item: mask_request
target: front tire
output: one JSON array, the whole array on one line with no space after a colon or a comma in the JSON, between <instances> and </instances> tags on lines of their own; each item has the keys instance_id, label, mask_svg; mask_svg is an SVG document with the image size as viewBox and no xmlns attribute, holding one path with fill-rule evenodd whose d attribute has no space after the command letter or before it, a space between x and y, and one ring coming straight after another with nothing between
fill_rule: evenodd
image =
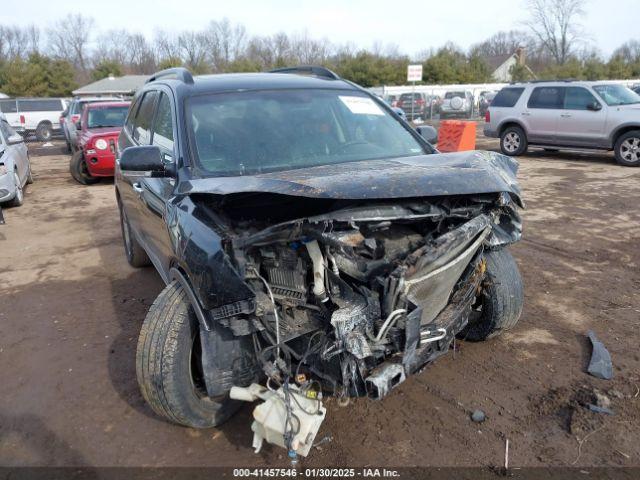
<instances>
[{"instance_id":1,"label":"front tire","mask_svg":"<svg viewBox=\"0 0 640 480\"><path fill-rule=\"evenodd\" d=\"M504 331L512 328L517 324L522 312L524 297L522 280L516 263L512 255L505 247L501 249L487 252L484 256L486 261L486 272L482 292L478 298L470 322L459 335L462 339L472 341L482 341L498 335Z\"/></svg>"},{"instance_id":2,"label":"front tire","mask_svg":"<svg viewBox=\"0 0 640 480\"><path fill-rule=\"evenodd\" d=\"M73 178L80 183L84 185L88 185L97 183L100 178L92 177L88 170L85 159L83 155L82 151L76 151L73 155L70 161L70 172Z\"/></svg>"},{"instance_id":3,"label":"front tire","mask_svg":"<svg viewBox=\"0 0 640 480\"><path fill-rule=\"evenodd\" d=\"M203 379L198 377L197 358L200 339L198 321L190 305L186 294L178 282L172 282L161 292L151 307L142 326L138 342L136 358L136 369L138 382L143 396L155 413L171 422L195 428L205 428L217 426L229 418L240 407L240 402L231 400L228 395L214 399L207 396L203 383Z\"/></svg>"},{"instance_id":4,"label":"front tire","mask_svg":"<svg viewBox=\"0 0 640 480\"><path fill-rule=\"evenodd\" d=\"M614 151L616 160L620 165L634 167L640 166L640 130L632 130L621 135L616 141L614 147Z\"/></svg>"},{"instance_id":5,"label":"front tire","mask_svg":"<svg viewBox=\"0 0 640 480\"><path fill-rule=\"evenodd\" d=\"M523 154L527 151L528 145L526 135L522 128L515 126L507 127L500 137L500 147L503 154L510 156L518 156Z\"/></svg>"},{"instance_id":6,"label":"front tire","mask_svg":"<svg viewBox=\"0 0 640 480\"><path fill-rule=\"evenodd\" d=\"M14 198L7 203L11 207L18 207L24 205L24 191L17 171L14 171L14 179L15 183L16 191Z\"/></svg>"}]
</instances>

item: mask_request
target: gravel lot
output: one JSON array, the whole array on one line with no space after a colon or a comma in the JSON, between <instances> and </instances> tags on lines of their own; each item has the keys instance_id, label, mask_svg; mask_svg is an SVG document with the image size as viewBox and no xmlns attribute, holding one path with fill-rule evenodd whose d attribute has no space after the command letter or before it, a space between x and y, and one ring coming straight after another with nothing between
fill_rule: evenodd
<instances>
[{"instance_id":1,"label":"gravel lot","mask_svg":"<svg viewBox=\"0 0 640 480\"><path fill-rule=\"evenodd\" d=\"M331 441L314 450L303 466L502 466L505 438L509 438L511 466L640 466L640 295L640 212L640 170L617 166L610 154L534 153L521 158L521 179L527 204L524 240L513 249L525 280L525 311L517 328L505 336L482 344L459 343L456 356L447 356L409 380L380 403L360 398L345 409L329 400L327 417L318 438L331 436ZM122 249L117 211L111 181L87 187L74 183L68 171L69 156L50 146L51 155L32 157L35 183L28 188L24 207L4 210L7 224L0 228L0 465L153 466L238 465L288 465L281 449L266 446L258 456L251 450L251 405L219 429L195 430L168 424L153 415L142 399L136 383L134 362L137 334L148 307L164 285L153 269L134 270L127 265ZM592 328L612 353L615 378L611 381L596 380L584 373L591 352L585 333ZM609 397L615 417L592 413L580 405L593 400L595 389ZM477 408L487 413L483 424L472 423L468 415ZM496 142L480 139L482 148L496 148Z\"/></svg>"}]
</instances>

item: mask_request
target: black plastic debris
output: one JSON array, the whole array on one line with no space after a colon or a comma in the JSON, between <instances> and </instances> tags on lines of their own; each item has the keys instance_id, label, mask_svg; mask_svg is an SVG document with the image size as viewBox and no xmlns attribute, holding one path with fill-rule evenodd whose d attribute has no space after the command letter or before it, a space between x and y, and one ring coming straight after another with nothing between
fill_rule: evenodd
<instances>
[{"instance_id":1,"label":"black plastic debris","mask_svg":"<svg viewBox=\"0 0 640 480\"><path fill-rule=\"evenodd\" d=\"M593 347L591 359L587 371L588 373L597 378L610 380L613 376L612 363L610 354L603 343L598 340L594 332L590 330L587 335L591 341Z\"/></svg>"}]
</instances>

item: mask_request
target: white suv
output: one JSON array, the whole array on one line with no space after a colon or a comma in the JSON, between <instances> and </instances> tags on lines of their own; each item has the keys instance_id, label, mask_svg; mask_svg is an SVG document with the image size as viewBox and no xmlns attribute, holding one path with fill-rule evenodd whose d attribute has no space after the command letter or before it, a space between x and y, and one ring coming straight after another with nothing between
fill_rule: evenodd
<instances>
[{"instance_id":1,"label":"white suv","mask_svg":"<svg viewBox=\"0 0 640 480\"><path fill-rule=\"evenodd\" d=\"M522 155L530 145L551 149L565 148L614 150L617 162L626 166L640 166L640 96L625 86L608 82L561 81L516 84L505 87L497 94L485 116L486 124L484 131L485 136L500 138L501 151L507 155Z\"/></svg>"}]
</instances>

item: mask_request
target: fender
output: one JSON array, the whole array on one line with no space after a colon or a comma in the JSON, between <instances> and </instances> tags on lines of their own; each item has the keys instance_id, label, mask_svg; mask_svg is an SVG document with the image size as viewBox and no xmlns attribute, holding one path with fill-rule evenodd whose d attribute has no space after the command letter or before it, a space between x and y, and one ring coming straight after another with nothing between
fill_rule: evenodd
<instances>
[{"instance_id":1,"label":"fender","mask_svg":"<svg viewBox=\"0 0 640 480\"><path fill-rule=\"evenodd\" d=\"M211 323L201 306L189 282L179 269L172 267L169 272L169 276L172 281L174 280L178 282L185 292L202 328L207 331L211 331L212 327Z\"/></svg>"},{"instance_id":2,"label":"fender","mask_svg":"<svg viewBox=\"0 0 640 480\"><path fill-rule=\"evenodd\" d=\"M623 130L631 130L636 129L640 130L640 124L633 122L628 122L617 126L615 130L610 134L609 138L609 142L606 146L609 148L613 148L616 140Z\"/></svg>"}]
</instances>

